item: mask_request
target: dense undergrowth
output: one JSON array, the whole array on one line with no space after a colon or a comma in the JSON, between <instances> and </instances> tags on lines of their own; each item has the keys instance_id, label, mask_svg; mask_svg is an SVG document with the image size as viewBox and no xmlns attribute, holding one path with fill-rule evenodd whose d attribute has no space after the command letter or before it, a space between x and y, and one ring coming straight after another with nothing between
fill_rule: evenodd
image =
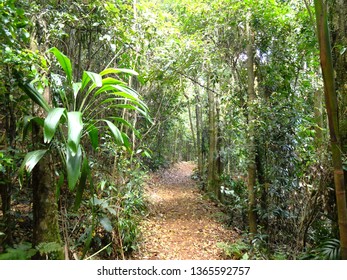
<instances>
[{"instance_id":1,"label":"dense undergrowth","mask_svg":"<svg viewBox=\"0 0 347 280\"><path fill-rule=\"evenodd\" d=\"M96 157L94 163L93 183L87 186L82 199L81 206L76 210L74 205L75 199L67 190L62 189L60 194L59 203L60 214L59 221L62 232L65 254L65 259L127 259L137 247L139 234L138 224L146 209L143 197L143 185L147 173L138 160L133 159L131 163L121 151L116 157L118 158L116 166L114 166L117 176L105 173L105 166L97 162ZM48 259L56 259L56 251L60 249L61 245L53 242L49 243L42 243L36 246L31 244L33 222L30 205L20 203L16 200L15 210L13 213L16 225L14 234L15 238L13 245L1 248L0 259L30 259L38 254L42 257ZM26 203L28 191L18 189L18 195L22 197L22 201Z\"/></svg>"}]
</instances>

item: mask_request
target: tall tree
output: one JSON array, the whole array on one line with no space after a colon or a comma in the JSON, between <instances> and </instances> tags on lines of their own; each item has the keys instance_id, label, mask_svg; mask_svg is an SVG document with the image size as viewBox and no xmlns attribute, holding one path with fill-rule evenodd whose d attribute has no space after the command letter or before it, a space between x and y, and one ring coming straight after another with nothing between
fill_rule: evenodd
<instances>
[{"instance_id":1,"label":"tall tree","mask_svg":"<svg viewBox=\"0 0 347 280\"><path fill-rule=\"evenodd\" d=\"M347 155L347 0L331 0L333 1L326 1L329 8L331 20L332 45L333 63L336 75L335 80L335 84L339 105L339 114L341 147L344 155ZM347 182L345 181L346 193L347 191ZM347 172L345 169L345 177L347 176Z\"/></svg>"},{"instance_id":2,"label":"tall tree","mask_svg":"<svg viewBox=\"0 0 347 280\"><path fill-rule=\"evenodd\" d=\"M248 86L248 156L248 176L247 180L248 196L248 209L249 229L251 234L256 234L257 232L256 211L255 213L256 201L255 195L256 175L256 157L255 134L255 110L254 104L256 100L255 88L254 84L255 80L254 69L254 36L248 22L247 29L247 35L248 39L247 48L247 64Z\"/></svg>"},{"instance_id":3,"label":"tall tree","mask_svg":"<svg viewBox=\"0 0 347 280\"><path fill-rule=\"evenodd\" d=\"M347 217L346 196L344 182L344 175L342 163L342 158L340 136L339 130L338 107L334 76L334 72L330 39L326 6L323 0L314 0L315 6L317 30L320 52L320 58L324 84L326 108L327 109L330 137L334 175L335 189L340 237L341 249L341 255L343 259L347 259Z\"/></svg>"}]
</instances>

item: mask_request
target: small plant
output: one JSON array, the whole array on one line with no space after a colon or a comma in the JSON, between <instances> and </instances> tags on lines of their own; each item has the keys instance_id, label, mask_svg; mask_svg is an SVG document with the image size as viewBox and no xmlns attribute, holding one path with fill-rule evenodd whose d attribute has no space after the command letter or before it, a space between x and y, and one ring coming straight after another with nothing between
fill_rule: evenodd
<instances>
[{"instance_id":1,"label":"small plant","mask_svg":"<svg viewBox=\"0 0 347 280\"><path fill-rule=\"evenodd\" d=\"M299 259L308 260L340 260L341 258L340 243L339 239L331 238L326 240L321 243L316 247L312 249L307 251L300 256Z\"/></svg>"},{"instance_id":2,"label":"small plant","mask_svg":"<svg viewBox=\"0 0 347 280\"><path fill-rule=\"evenodd\" d=\"M60 254L62 249L62 245L58 243L54 242L44 242L46 243L41 243L38 245L36 247L41 256L45 256L46 260L51 259L51 260L58 259L58 255Z\"/></svg>"},{"instance_id":3,"label":"small plant","mask_svg":"<svg viewBox=\"0 0 347 280\"><path fill-rule=\"evenodd\" d=\"M249 258L248 253L249 249L250 251L250 246L242 241L243 240L237 240L237 241L233 243L229 243L221 242L217 243L217 247L223 250L224 254L225 254L226 258L241 260L242 259L244 260Z\"/></svg>"},{"instance_id":4,"label":"small plant","mask_svg":"<svg viewBox=\"0 0 347 280\"><path fill-rule=\"evenodd\" d=\"M7 248L5 253L0 254L0 260L28 260L32 257L37 253L37 249L32 248L32 244L27 242L22 243L14 245L14 248Z\"/></svg>"},{"instance_id":5,"label":"small plant","mask_svg":"<svg viewBox=\"0 0 347 280\"><path fill-rule=\"evenodd\" d=\"M312 253L313 259L324 260L338 260L341 258L340 251L340 241L337 239L332 238L324 241L316 248L312 251Z\"/></svg>"}]
</instances>

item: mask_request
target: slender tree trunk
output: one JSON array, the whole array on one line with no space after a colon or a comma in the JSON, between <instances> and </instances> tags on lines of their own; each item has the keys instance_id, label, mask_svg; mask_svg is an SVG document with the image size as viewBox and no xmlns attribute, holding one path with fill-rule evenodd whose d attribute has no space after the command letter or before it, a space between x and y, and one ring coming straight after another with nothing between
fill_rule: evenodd
<instances>
[{"instance_id":1,"label":"slender tree trunk","mask_svg":"<svg viewBox=\"0 0 347 280\"><path fill-rule=\"evenodd\" d=\"M322 103L323 101L323 93L320 89L315 92L314 99L314 115L316 127L315 128L315 145L317 149L319 149L324 141L323 140L323 113L322 115L323 109Z\"/></svg>"},{"instance_id":2,"label":"slender tree trunk","mask_svg":"<svg viewBox=\"0 0 347 280\"><path fill-rule=\"evenodd\" d=\"M335 88L334 73L331 48L330 43L330 38L327 17L326 8L322 0L314 0L315 6L318 38L319 44L321 65L324 84L326 108L327 109L329 126L334 174L335 189L338 217L341 251L342 259L347 259L347 217L346 196L344 182L344 174L342 164L342 158L339 128L338 111L336 91Z\"/></svg>"},{"instance_id":3,"label":"slender tree trunk","mask_svg":"<svg viewBox=\"0 0 347 280\"><path fill-rule=\"evenodd\" d=\"M196 115L196 137L197 147L196 152L197 150L198 164L198 170L200 178L202 178L203 172L203 164L202 145L202 125L201 106L200 101L199 92L196 85L195 93L196 105L195 111Z\"/></svg>"},{"instance_id":4,"label":"slender tree trunk","mask_svg":"<svg viewBox=\"0 0 347 280\"><path fill-rule=\"evenodd\" d=\"M214 179L216 183L215 190L215 194L218 199L221 200L221 193L220 189L222 172L223 172L223 168L221 155L222 143L222 133L221 129L220 112L220 99L218 95L216 97L216 120L215 124L216 128L216 145L215 170L215 174L214 172L215 177Z\"/></svg>"},{"instance_id":5,"label":"slender tree trunk","mask_svg":"<svg viewBox=\"0 0 347 280\"><path fill-rule=\"evenodd\" d=\"M254 103L256 98L254 84L254 55L253 44L254 40L252 32L249 26L247 31L249 38L247 49L247 57L248 89L248 152L249 156L248 161L248 179L247 183L248 195L248 209L249 229L251 234L256 234L257 232L256 211L255 213L256 203L255 191L256 177L256 159L255 136L255 129L254 124L255 120L254 107Z\"/></svg>"},{"instance_id":6,"label":"slender tree trunk","mask_svg":"<svg viewBox=\"0 0 347 280\"><path fill-rule=\"evenodd\" d=\"M191 110L191 104L189 98L189 97L185 92L184 95L185 96L187 100L187 104L188 110L189 120L191 131L193 143L194 150L193 152L194 154L197 149L197 146L195 136L195 134L193 122Z\"/></svg>"},{"instance_id":7,"label":"slender tree trunk","mask_svg":"<svg viewBox=\"0 0 347 280\"><path fill-rule=\"evenodd\" d=\"M215 102L215 98L214 94L211 90L207 90L208 92L208 104L209 126L209 142L208 165L207 187L207 191L211 193L215 193L216 184L215 180L216 160L215 162L216 152L216 115L215 108L216 110Z\"/></svg>"},{"instance_id":8,"label":"slender tree trunk","mask_svg":"<svg viewBox=\"0 0 347 280\"><path fill-rule=\"evenodd\" d=\"M339 103L339 131L342 151L345 156L347 153L347 49L346 51L347 43L347 0L332 0L327 2L331 11L332 22L331 26L332 26L333 39L332 44L333 62L336 76L335 77L336 84L335 85ZM347 194L347 180L345 180L345 189ZM347 176L347 170L344 171L344 176Z\"/></svg>"}]
</instances>

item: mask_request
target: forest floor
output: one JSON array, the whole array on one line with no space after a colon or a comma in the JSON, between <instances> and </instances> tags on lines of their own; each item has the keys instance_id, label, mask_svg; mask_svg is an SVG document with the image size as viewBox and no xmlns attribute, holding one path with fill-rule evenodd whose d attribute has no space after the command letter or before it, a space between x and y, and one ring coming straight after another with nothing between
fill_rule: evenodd
<instances>
[{"instance_id":1,"label":"forest floor","mask_svg":"<svg viewBox=\"0 0 347 280\"><path fill-rule=\"evenodd\" d=\"M181 162L166 170L152 174L150 179L145 189L145 194L148 201L149 212L147 217L142 221L140 226L142 234L142 238L140 248L132 258L137 259L166 260L214 260L223 259L223 251L217 245L218 242L231 242L236 239L238 234L225 226L220 219L223 214L217 205L205 197L199 189L196 183L191 177L195 165L189 162Z\"/></svg>"}]
</instances>

